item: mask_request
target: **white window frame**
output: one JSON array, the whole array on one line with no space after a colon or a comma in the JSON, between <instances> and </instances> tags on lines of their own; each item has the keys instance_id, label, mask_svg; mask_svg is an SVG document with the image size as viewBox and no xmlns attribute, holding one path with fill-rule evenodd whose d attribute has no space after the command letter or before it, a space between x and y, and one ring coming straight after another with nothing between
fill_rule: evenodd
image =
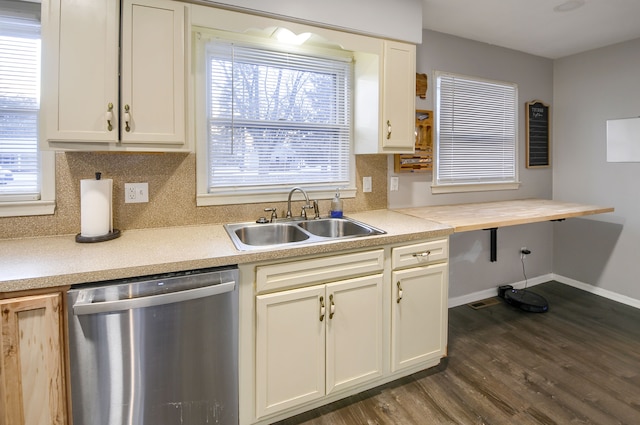
<instances>
[{"instance_id":1,"label":"white window frame","mask_svg":"<svg viewBox=\"0 0 640 425\"><path fill-rule=\"evenodd\" d=\"M435 140L433 180L431 188L433 194L442 193L471 192L475 191L508 190L518 189L520 185L519 179L518 156L518 95L517 84L486 79L447 72L435 71L434 78L436 82L435 109L435 120L436 136ZM441 127L442 123L441 114L442 107L441 102L441 77L448 78L453 77L469 82L477 82L479 87L483 85L498 87L504 87L506 92L513 91L513 124L512 146L508 147L513 149L513 178L492 180L479 177L464 180L452 181L443 181L439 178L440 162L442 158L441 152Z\"/></svg>"},{"instance_id":2,"label":"white window frame","mask_svg":"<svg viewBox=\"0 0 640 425\"><path fill-rule=\"evenodd\" d=\"M356 58L355 65L354 108L352 150L356 144L378 137L377 119L379 111L380 94L377 89L382 70L380 62L383 54L383 40L374 37L314 26L305 23L288 21L234 11L196 5L192 5L191 21L193 30L192 37L191 87L190 92L192 97L189 103L190 115L196 119L190 123L190 132L194 134L196 154L196 202L198 206L286 201L289 191L278 191L245 196L241 195L230 195L226 197L213 197L208 192L206 166L207 168L206 148L206 118L205 108L206 100L202 91L205 65L201 62L202 55L198 55L198 30L224 31L238 36L260 34L280 28L285 28L297 35L310 34L312 39L323 41L353 53ZM351 155L352 178L349 186L340 188L341 198L353 198L356 194L356 178L355 155ZM335 192L335 188L326 191L313 189L308 190L309 196L315 199L331 199Z\"/></svg>"},{"instance_id":3,"label":"white window frame","mask_svg":"<svg viewBox=\"0 0 640 425\"><path fill-rule=\"evenodd\" d=\"M318 199L331 198L335 192L336 187L340 188L343 197L355 197L355 159L352 142L350 143L348 155L348 180L342 184L328 184L296 182L289 185L281 185L275 184L269 187L230 187L223 189L210 190L209 181L209 152L207 128L209 124L206 111L207 102L206 97L208 90L205 76L198 76L196 80L196 114L201 119L196 119L196 127L198 179L198 186L197 205L219 205L276 201L285 200L292 187L297 186L303 187L311 197ZM351 53L338 50L329 50L319 46L301 48L293 44L278 44L273 40L266 38L202 28L194 28L196 35L195 49L196 67L198 71L206 69L206 45L211 39L220 38L224 43L235 42L245 46L264 47L268 50L272 49L295 53L316 54L321 57L330 56L350 57ZM284 33L293 34L285 29ZM202 174L199 170L206 170Z\"/></svg>"},{"instance_id":4,"label":"white window frame","mask_svg":"<svg viewBox=\"0 0 640 425\"><path fill-rule=\"evenodd\" d=\"M38 193L34 194L24 194L4 195L0 196L0 217L30 216L37 215L49 215L54 213L55 209L55 156L54 152L45 152L40 150L36 141L38 160ZM30 19L39 19L39 16L35 16L26 10L14 7L20 5L15 3L9 5L4 3L0 0L0 6L2 6L3 14L16 17ZM38 137L41 137L40 132L38 132ZM7 6L12 6L10 10ZM40 109L39 114L43 112Z\"/></svg>"}]
</instances>

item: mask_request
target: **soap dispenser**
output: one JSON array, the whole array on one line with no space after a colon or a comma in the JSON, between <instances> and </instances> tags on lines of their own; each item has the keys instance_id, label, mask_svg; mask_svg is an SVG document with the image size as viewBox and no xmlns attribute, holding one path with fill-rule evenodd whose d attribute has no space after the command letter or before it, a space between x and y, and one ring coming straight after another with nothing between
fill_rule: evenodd
<instances>
[{"instance_id":1,"label":"soap dispenser","mask_svg":"<svg viewBox=\"0 0 640 425\"><path fill-rule=\"evenodd\" d=\"M340 198L339 187L336 191L335 195L331 203L330 217L335 218L342 218L343 216L343 204L341 199Z\"/></svg>"}]
</instances>

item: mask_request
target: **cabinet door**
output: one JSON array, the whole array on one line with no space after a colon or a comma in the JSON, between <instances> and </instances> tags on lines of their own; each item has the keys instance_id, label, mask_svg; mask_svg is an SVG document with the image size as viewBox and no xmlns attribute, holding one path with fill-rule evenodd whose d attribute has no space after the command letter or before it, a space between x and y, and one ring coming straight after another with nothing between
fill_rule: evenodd
<instances>
[{"instance_id":1,"label":"cabinet door","mask_svg":"<svg viewBox=\"0 0 640 425\"><path fill-rule=\"evenodd\" d=\"M257 418L325 396L325 323L327 319L324 285L306 288L286 291L256 297L256 412Z\"/></svg>"},{"instance_id":2,"label":"cabinet door","mask_svg":"<svg viewBox=\"0 0 640 425\"><path fill-rule=\"evenodd\" d=\"M415 147L415 46L411 44L385 41L384 57L382 111L381 133L383 153L414 153Z\"/></svg>"},{"instance_id":3,"label":"cabinet door","mask_svg":"<svg viewBox=\"0 0 640 425\"><path fill-rule=\"evenodd\" d=\"M392 372L420 364L446 355L448 303L447 272L449 266L445 263L435 265L401 270L392 272Z\"/></svg>"},{"instance_id":4,"label":"cabinet door","mask_svg":"<svg viewBox=\"0 0 640 425\"><path fill-rule=\"evenodd\" d=\"M382 290L383 274L370 276L343 281L327 285L327 344L326 348L327 388L327 393L359 384L382 375Z\"/></svg>"},{"instance_id":5,"label":"cabinet door","mask_svg":"<svg viewBox=\"0 0 640 425\"><path fill-rule=\"evenodd\" d=\"M123 4L122 31L122 62L120 120L121 137L122 143L185 144L185 94L186 90L185 77L185 45L186 41L185 26L185 4L166 0L125 0Z\"/></svg>"},{"instance_id":6,"label":"cabinet door","mask_svg":"<svg viewBox=\"0 0 640 425\"><path fill-rule=\"evenodd\" d=\"M9 425L43 425L58 424L67 424L65 375L64 370L64 344L61 315L61 293L51 294L10 299L0 301L1 323L0 345L2 353L0 369L0 424Z\"/></svg>"},{"instance_id":7,"label":"cabinet door","mask_svg":"<svg viewBox=\"0 0 640 425\"><path fill-rule=\"evenodd\" d=\"M110 0L79 1L75 0L52 0L42 4L42 52L43 64L40 123L42 132L40 138L44 146L47 141L86 141L115 143L118 139L118 55L119 33L119 2ZM109 105L112 106L111 128L108 122Z\"/></svg>"}]
</instances>

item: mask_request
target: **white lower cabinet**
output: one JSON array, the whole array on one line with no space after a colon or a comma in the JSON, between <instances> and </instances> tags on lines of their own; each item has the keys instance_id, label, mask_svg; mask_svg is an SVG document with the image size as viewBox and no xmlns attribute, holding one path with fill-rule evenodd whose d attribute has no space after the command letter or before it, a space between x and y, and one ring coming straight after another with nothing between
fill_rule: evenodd
<instances>
[{"instance_id":1,"label":"white lower cabinet","mask_svg":"<svg viewBox=\"0 0 640 425\"><path fill-rule=\"evenodd\" d=\"M261 417L323 397L333 391L349 387L382 375L382 274L257 296L256 301L256 400L257 416Z\"/></svg>"},{"instance_id":2,"label":"white lower cabinet","mask_svg":"<svg viewBox=\"0 0 640 425\"><path fill-rule=\"evenodd\" d=\"M422 365L427 365L432 361L446 356L447 344L448 302L448 241L443 239L393 247L391 251L392 272L391 279L392 300L391 305L391 371L396 372Z\"/></svg>"},{"instance_id":3,"label":"white lower cabinet","mask_svg":"<svg viewBox=\"0 0 640 425\"><path fill-rule=\"evenodd\" d=\"M392 304L392 355L392 373L434 359L438 359L446 355L447 333L447 264L441 264L396 271L392 273L394 297Z\"/></svg>"},{"instance_id":4,"label":"white lower cabinet","mask_svg":"<svg viewBox=\"0 0 640 425\"><path fill-rule=\"evenodd\" d=\"M276 262L241 265L240 352L240 424L268 424L436 365L447 352L448 261L448 238L387 245L373 249L345 251L329 255L299 257Z\"/></svg>"}]
</instances>

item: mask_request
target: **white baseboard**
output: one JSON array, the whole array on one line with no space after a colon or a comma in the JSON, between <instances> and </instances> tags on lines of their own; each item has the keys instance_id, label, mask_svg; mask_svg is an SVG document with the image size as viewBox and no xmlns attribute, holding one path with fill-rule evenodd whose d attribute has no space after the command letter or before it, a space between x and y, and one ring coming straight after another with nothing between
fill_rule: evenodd
<instances>
[{"instance_id":1,"label":"white baseboard","mask_svg":"<svg viewBox=\"0 0 640 425\"><path fill-rule=\"evenodd\" d=\"M449 299L449 308L456 307L462 305L497 296L498 288L496 285L496 287ZM554 280L554 274L548 274L528 279L528 282L522 281L509 284L516 289L521 289L525 287L525 282L529 288L530 287L553 280Z\"/></svg>"},{"instance_id":2,"label":"white baseboard","mask_svg":"<svg viewBox=\"0 0 640 425\"><path fill-rule=\"evenodd\" d=\"M604 289L556 274L548 274L528 279L527 287L531 287L540 284L554 280L561 283L577 288L632 307L640 309L640 300L639 300ZM456 307L492 297L497 296L497 287L496 287L448 299L449 308ZM517 289L522 289L526 285L524 280L519 282L509 284Z\"/></svg>"},{"instance_id":3,"label":"white baseboard","mask_svg":"<svg viewBox=\"0 0 640 425\"><path fill-rule=\"evenodd\" d=\"M588 284L569 278L560 275L552 274L552 278L549 280L554 280L559 282L603 297L636 308L640 309L640 300L639 300L604 289Z\"/></svg>"}]
</instances>

